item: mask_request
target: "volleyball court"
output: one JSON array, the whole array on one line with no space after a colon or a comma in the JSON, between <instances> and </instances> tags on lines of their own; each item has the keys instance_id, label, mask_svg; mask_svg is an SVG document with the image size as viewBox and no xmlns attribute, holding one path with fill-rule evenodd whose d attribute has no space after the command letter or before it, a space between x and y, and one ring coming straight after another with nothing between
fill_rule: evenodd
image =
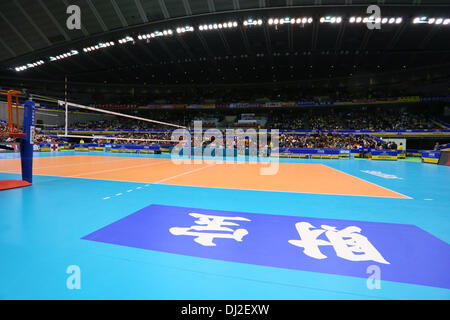
<instances>
[{"instance_id":1,"label":"volleyball court","mask_svg":"<svg viewBox=\"0 0 450 320\"><path fill-rule=\"evenodd\" d=\"M14 173L23 173L23 179L17 182L1 181L2 189L31 185L31 172L36 175L144 183L214 188L324 194L400 198L409 198L406 196L330 167L321 163L277 163L270 163L246 161L223 161L222 157L210 159L194 157L195 151L181 161L170 152L165 155L149 155L144 152L156 146L159 150L163 146L170 150L174 148L182 149L187 140L191 141L191 130L183 125L149 119L130 114L111 111L60 100L34 95L33 100L45 99L47 103L51 102L59 107L58 117L47 117L45 122L39 123L34 135L35 101L29 99L23 106L29 106L30 119L20 132L20 125L10 126L15 121L9 121L7 136L21 137L21 159L1 160L1 172ZM36 137L46 136L47 128L53 128L53 138L73 147L68 150L87 150L83 152L68 153L60 152L57 157L51 156L36 157L32 165L33 152L29 151ZM92 123L98 123L99 119L107 129L92 131ZM142 147L135 153L121 153L123 146L135 148ZM165 139L155 138L152 132L162 131L166 132ZM113 124L128 124L134 130L123 130ZM271 174L262 174L271 166L277 169ZM172 134L174 130L180 130L181 134ZM104 135L105 131L118 133ZM12 113L13 107L11 103L8 109ZM29 150L25 155L25 145ZM79 125L88 125L81 129ZM123 135L123 131L132 132ZM32 136L27 140L27 134Z\"/></svg>"}]
</instances>

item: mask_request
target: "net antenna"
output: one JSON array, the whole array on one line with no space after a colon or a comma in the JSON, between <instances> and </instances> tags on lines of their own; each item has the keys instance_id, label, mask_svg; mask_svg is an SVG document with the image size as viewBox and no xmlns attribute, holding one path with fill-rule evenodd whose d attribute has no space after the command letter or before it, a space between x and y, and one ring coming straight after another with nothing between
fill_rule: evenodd
<instances>
[{"instance_id":1,"label":"net antenna","mask_svg":"<svg viewBox=\"0 0 450 320\"><path fill-rule=\"evenodd\" d=\"M65 134L67 137L68 133L68 99L67 95L68 95L67 91L68 87L68 79L66 74L65 79Z\"/></svg>"},{"instance_id":2,"label":"net antenna","mask_svg":"<svg viewBox=\"0 0 450 320\"><path fill-rule=\"evenodd\" d=\"M111 115L119 116L141 121L159 124L172 127L186 129L185 126L154 120L131 115L112 111L82 105L66 101L58 100L58 104L61 106L65 106L66 112L65 135L58 135L59 137L74 138L104 139L113 140L119 140L136 141L161 142L163 141L168 142L180 142L174 140L152 139L143 139L127 138L113 137L99 136L91 135L93 136L85 135L74 135L68 134L68 108L69 106L73 107Z\"/></svg>"}]
</instances>

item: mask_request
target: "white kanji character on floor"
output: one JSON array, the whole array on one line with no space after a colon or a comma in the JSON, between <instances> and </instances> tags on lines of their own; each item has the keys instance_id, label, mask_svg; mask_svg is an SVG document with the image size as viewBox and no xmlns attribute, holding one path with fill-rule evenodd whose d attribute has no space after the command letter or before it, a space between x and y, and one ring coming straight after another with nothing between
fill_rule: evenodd
<instances>
[{"instance_id":1,"label":"white kanji character on floor","mask_svg":"<svg viewBox=\"0 0 450 320\"><path fill-rule=\"evenodd\" d=\"M241 242L244 236L248 234L247 230L242 228L234 230L225 226L239 226L239 224L225 221L225 220L242 221L252 221L248 219L240 217L236 217L218 216L195 213L190 213L190 215L199 219L193 222L197 224L190 227L173 227L168 230L174 235L187 235L197 237L193 240L204 246L215 246L217 245L213 242L214 238L229 238ZM224 233L219 233L216 231L222 231ZM206 231L214 231L216 232L204 232Z\"/></svg>"},{"instance_id":2,"label":"white kanji character on floor","mask_svg":"<svg viewBox=\"0 0 450 320\"><path fill-rule=\"evenodd\" d=\"M385 264L389 264L369 241L368 238L360 234L361 230L358 226L350 226L338 231L335 226L321 225L321 229L314 229L314 226L307 222L296 223L296 228L302 240L289 240L289 243L295 246L304 248L303 252L309 256L318 259L324 259L328 257L320 252L320 246L333 246L337 256L350 261L373 261ZM328 241L317 238L324 233Z\"/></svg>"}]
</instances>

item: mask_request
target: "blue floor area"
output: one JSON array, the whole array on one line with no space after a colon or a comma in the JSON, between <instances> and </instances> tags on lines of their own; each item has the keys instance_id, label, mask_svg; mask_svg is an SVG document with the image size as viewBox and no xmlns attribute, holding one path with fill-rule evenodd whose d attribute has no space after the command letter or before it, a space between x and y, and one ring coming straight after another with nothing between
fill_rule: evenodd
<instances>
[{"instance_id":1,"label":"blue floor area","mask_svg":"<svg viewBox=\"0 0 450 320\"><path fill-rule=\"evenodd\" d=\"M413 199L383 198L219 189L44 176L34 176L33 186L0 192L0 299L450 299L450 289L388 281L381 280L381 289L368 289L364 278L288 269L202 258L83 240L81 238L91 233L152 204L265 214L414 225L449 244L450 236L450 167L401 161L339 160L304 160L282 159L280 161L304 163L320 163L408 196ZM67 268L72 265L79 266L81 271L81 290L69 290L66 286ZM36 154L35 157L80 155L131 156L118 154L61 152ZM363 171L373 171L396 176L401 179L390 179L371 174ZM450 256L448 250L442 254L442 264L450 266ZM0 173L0 179L19 179L17 174ZM19 157L17 154L3 154L0 159ZM159 157L148 155L139 157Z\"/></svg>"}]
</instances>

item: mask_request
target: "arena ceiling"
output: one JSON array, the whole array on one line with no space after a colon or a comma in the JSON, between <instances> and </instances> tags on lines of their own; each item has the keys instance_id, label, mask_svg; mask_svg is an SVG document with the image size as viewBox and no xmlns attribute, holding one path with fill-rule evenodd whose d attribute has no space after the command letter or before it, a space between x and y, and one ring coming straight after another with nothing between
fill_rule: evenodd
<instances>
[{"instance_id":1,"label":"arena ceiling","mask_svg":"<svg viewBox=\"0 0 450 320\"><path fill-rule=\"evenodd\" d=\"M450 18L450 5L444 0L214 0L0 0L0 76L5 84L5 79L32 79L44 81L62 81L66 75L74 82L149 85L161 85L261 83L355 76L362 74L388 73L396 75L407 70L420 70L424 68L434 68L441 72L447 71L450 60L450 25L432 23L418 24L411 23L414 17ZM383 17L402 17L402 23L383 24L381 30L369 30L365 25L349 22L350 17L365 16L368 4L379 4ZM81 30L69 30L66 25L68 16L66 12L68 5L78 5L81 10ZM313 23L280 25L268 24L269 18L312 17ZM237 26L201 31L198 26L219 24L237 21ZM170 29L174 33L170 35L141 40L137 37ZM342 17L342 23L319 23L322 16ZM244 26L243 22L250 18L263 21L262 25ZM188 26L195 27L193 32L177 33L175 29ZM22 71L14 69L38 61L43 63ZM96 50L83 51L111 41L114 45ZM51 60L73 50L78 54L66 58ZM118 42L132 36L133 41Z\"/></svg>"}]
</instances>

